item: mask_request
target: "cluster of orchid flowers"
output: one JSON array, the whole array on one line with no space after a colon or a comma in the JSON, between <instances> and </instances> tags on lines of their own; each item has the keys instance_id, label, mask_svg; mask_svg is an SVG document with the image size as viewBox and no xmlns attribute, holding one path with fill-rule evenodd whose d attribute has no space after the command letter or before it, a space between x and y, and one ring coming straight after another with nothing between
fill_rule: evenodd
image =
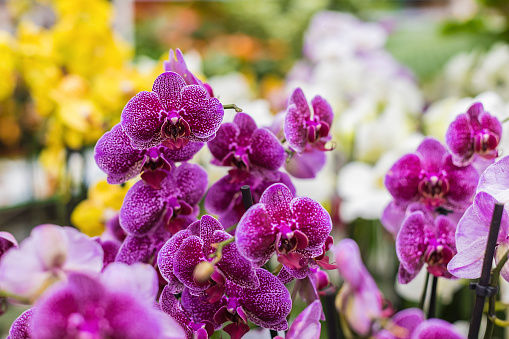
<instances>
[{"instance_id":1,"label":"cluster of orchid flowers","mask_svg":"<svg viewBox=\"0 0 509 339\"><path fill-rule=\"evenodd\" d=\"M451 324L438 319L426 319L420 309L407 309L394 315L363 264L357 243L346 238L333 246L331 216L319 203L307 197L297 197L289 175L281 171L282 166L294 177L313 177L325 163L323 152L333 150L329 131L334 118L330 105L318 95L309 103L299 88L291 94L283 119L269 128L259 128L249 114L237 112L232 122L222 123L225 109L235 105L224 105L215 97L211 87L194 76L187 68L181 52L170 51L170 60L164 64L165 72L157 77L150 92L140 92L127 103L117 124L98 141L94 152L97 165L106 173L110 184L121 184L141 174L141 179L129 189L118 216L110 220L106 230L100 237L90 238L72 228L49 225L38 226L19 246L10 234L0 233L0 293L5 300L33 305L12 324L9 338L210 338L215 331L222 329L234 339L239 339L250 331L249 323L274 331L286 331L285 338L319 338L324 315L319 296L334 290L325 271L337 268L345 281L336 298L337 310L358 335L379 338L463 338ZM493 200L502 201L507 188L497 174L508 160L499 162L484 170L498 155L497 146L501 136L501 124L477 103L452 124L447 135L447 148L434 139L426 139L415 152L400 159L387 174L386 185L395 199L383 214L383 223L396 239L396 250L400 260L399 281L406 283L413 279L425 263L433 276L475 278L481 274L477 261L482 260ZM230 168L228 174L209 187L207 173L201 166L188 162L206 144L213 157L213 164ZM298 294L308 306L291 322L287 323ZM499 249L508 249L509 218L506 212L499 244ZM245 185L250 187L255 204L247 209L240 190ZM204 209L218 217L200 213L200 201L204 201ZM327 254L331 248L336 262L331 262ZM295 280L292 294L286 286Z\"/></svg>"}]
</instances>

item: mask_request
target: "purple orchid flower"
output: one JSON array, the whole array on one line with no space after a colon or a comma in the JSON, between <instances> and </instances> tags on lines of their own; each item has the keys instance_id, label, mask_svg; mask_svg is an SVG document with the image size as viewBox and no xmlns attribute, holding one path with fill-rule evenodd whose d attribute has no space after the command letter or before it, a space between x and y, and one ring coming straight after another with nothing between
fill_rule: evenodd
<instances>
[{"instance_id":1,"label":"purple orchid flower","mask_svg":"<svg viewBox=\"0 0 509 339\"><path fill-rule=\"evenodd\" d=\"M236 229L235 241L241 254L258 266L265 264L275 251L279 260L295 278L303 278L310 272L306 260L323 255L325 245L332 227L331 219L327 211L318 202L306 197L294 198L289 188L283 184L273 184L262 195L259 202L250 208L242 217Z\"/></svg>"},{"instance_id":2,"label":"purple orchid flower","mask_svg":"<svg viewBox=\"0 0 509 339\"><path fill-rule=\"evenodd\" d=\"M302 153L308 143L320 151L328 151L333 150L325 146L326 142L330 140L329 132L333 119L333 113L331 108L327 101L320 96L316 96L312 99L311 104L313 111L310 110L308 103L301 89L297 88L292 94L288 103L287 112L284 123L284 135L290 146L294 150L298 153Z\"/></svg>"},{"instance_id":3,"label":"purple orchid flower","mask_svg":"<svg viewBox=\"0 0 509 339\"><path fill-rule=\"evenodd\" d=\"M500 141L502 133L502 126L498 119L485 111L481 103L474 103L466 113L458 115L448 128L446 135L446 143L453 156L453 163L458 166L463 166L467 165L473 161L475 155L488 159L493 159L498 157L498 152L497 147Z\"/></svg>"},{"instance_id":4,"label":"purple orchid flower","mask_svg":"<svg viewBox=\"0 0 509 339\"><path fill-rule=\"evenodd\" d=\"M197 205L205 193L207 186L207 173L198 165L184 163L177 167L173 167L161 183L161 189L155 189L150 185L142 181L137 182L127 193L119 214L120 224L128 234L139 237L146 235L162 227L174 234L185 226L186 216L195 216L198 212Z\"/></svg>"},{"instance_id":5,"label":"purple orchid flower","mask_svg":"<svg viewBox=\"0 0 509 339\"><path fill-rule=\"evenodd\" d=\"M73 228L47 224L35 227L28 238L23 241L18 248L11 248L3 255L0 264L0 289L8 293L15 298L30 302L36 300L46 287L59 280L64 279L72 272L88 273L99 272L103 269L103 250L97 242Z\"/></svg>"},{"instance_id":6,"label":"purple orchid flower","mask_svg":"<svg viewBox=\"0 0 509 339\"><path fill-rule=\"evenodd\" d=\"M447 270L447 265L452 258L456 253L456 248L454 238L456 227L455 223L445 216L441 215L435 218L431 214L420 211L415 211L406 217L396 238L396 250L400 263L398 279L400 283L404 284L408 283L415 278L425 263L427 264L427 271L437 277L453 278Z\"/></svg>"},{"instance_id":7,"label":"purple orchid flower","mask_svg":"<svg viewBox=\"0 0 509 339\"><path fill-rule=\"evenodd\" d=\"M323 168L326 162L326 156L323 152L312 147L311 145L307 144L304 149L302 153L293 154L287 162L285 162L285 170L294 177L304 179L310 179L315 178L317 173Z\"/></svg>"},{"instance_id":8,"label":"purple orchid flower","mask_svg":"<svg viewBox=\"0 0 509 339\"><path fill-rule=\"evenodd\" d=\"M169 286L165 286L159 298L159 303L161 310L175 319L184 330L186 335L186 339L208 339L214 332L215 327L213 323L213 319L207 320L202 320L195 322L190 314L183 309L181 302L179 302L170 290ZM195 305L189 306L189 310L196 311L194 317L202 319L208 319L209 312L215 308L219 308L223 305L221 303L211 304L201 304L201 308L196 308ZM198 304L201 300L200 300L194 304Z\"/></svg>"},{"instance_id":9,"label":"purple orchid flower","mask_svg":"<svg viewBox=\"0 0 509 339\"><path fill-rule=\"evenodd\" d=\"M449 263L447 267L450 273L457 277L471 279L480 278L489 230L495 204L498 201L492 196L485 192L479 192L475 197L473 205L467 209L462 219L459 221L456 232L456 245L458 252ZM500 229L497 240L497 245L495 255L495 260L497 263L509 249L509 214L504 207ZM505 264L501 271L501 275L505 280L509 281L509 265Z\"/></svg>"},{"instance_id":10,"label":"purple orchid flower","mask_svg":"<svg viewBox=\"0 0 509 339\"><path fill-rule=\"evenodd\" d=\"M208 146L212 154L215 158L212 163L222 166L233 166L237 168L252 171L267 179L278 180L279 176L278 169L284 164L286 154L284 148L274 134L267 129L262 128L258 128L254 120L248 115L244 113L237 113L232 123L223 123L217 132L216 138L208 142Z\"/></svg>"},{"instance_id":11,"label":"purple orchid flower","mask_svg":"<svg viewBox=\"0 0 509 339\"><path fill-rule=\"evenodd\" d=\"M302 311L295 319L291 325L284 339L297 339L303 338L310 339L319 339L321 331L320 316L323 313L321 304L319 300L315 300ZM276 339L283 339L282 337L277 336Z\"/></svg>"},{"instance_id":12,"label":"purple orchid flower","mask_svg":"<svg viewBox=\"0 0 509 339\"><path fill-rule=\"evenodd\" d=\"M180 149L189 142L206 142L214 138L223 118L224 110L218 99L210 97L206 89L198 85L186 85L185 80L178 74L174 72L165 72L158 76L154 82L152 92L140 92L127 103L121 115L121 124L124 131L131 140L132 147L139 149L147 149L162 144L171 149Z\"/></svg>"},{"instance_id":13,"label":"purple orchid flower","mask_svg":"<svg viewBox=\"0 0 509 339\"><path fill-rule=\"evenodd\" d=\"M292 307L291 297L288 291L280 281L273 275L269 272L263 269L256 269L256 276L259 281L259 286L254 289L242 287L230 281L226 282L225 293L220 300L215 301L214 306L207 306L207 311L203 307L203 303L206 299L201 296L197 296L187 292L185 288L182 297L182 305L199 321L204 322L205 320L212 321L210 317L211 311L217 309L213 316L213 323L220 324L227 322L231 322L222 329L231 335L231 339L239 339L249 331L248 320L261 327L277 330L288 330L288 325L286 318Z\"/></svg>"},{"instance_id":14,"label":"purple orchid flower","mask_svg":"<svg viewBox=\"0 0 509 339\"><path fill-rule=\"evenodd\" d=\"M157 276L155 270L146 264L144 268L123 266L119 264L111 264L99 280L85 274L73 274L69 276L69 280L54 287L37 302L31 323L33 338L47 339L88 337L95 338L163 338L183 339L185 335L183 329L171 318L153 307L154 299L157 293Z\"/></svg>"},{"instance_id":15,"label":"purple orchid flower","mask_svg":"<svg viewBox=\"0 0 509 339\"><path fill-rule=\"evenodd\" d=\"M218 301L223 294L227 281L233 281L238 285L250 289L255 289L259 287L259 282L251 263L240 255L235 244L231 243L223 247L221 259L215 265L211 265L212 270L209 275L204 281L198 281L195 273L199 264L212 262L213 258L208 255L215 253L214 243L218 243L232 238L218 221L209 215L204 215L200 220L192 224L188 228L177 233L167 241L160 251L157 260L161 274L168 282L168 288L173 293L178 293L182 291L185 285L192 294L199 295L208 294L210 302Z\"/></svg>"},{"instance_id":16,"label":"purple orchid flower","mask_svg":"<svg viewBox=\"0 0 509 339\"><path fill-rule=\"evenodd\" d=\"M343 313L350 326L359 334L365 336L371 331L373 320L382 316L382 306L383 298L374 280L367 270L362 261L357 243L351 239L342 239L335 247L334 251L338 270L345 280L336 299L336 304L339 311Z\"/></svg>"},{"instance_id":17,"label":"purple orchid flower","mask_svg":"<svg viewBox=\"0 0 509 339\"><path fill-rule=\"evenodd\" d=\"M279 179L274 181L268 180L245 171L235 169L229 171L229 174L219 180L210 187L205 200L205 207L208 212L218 215L220 221L225 227L229 227L239 222L245 212L245 208L242 200L241 191L241 187L245 185L250 185L252 196L254 203L258 203L262 194L270 185L277 183L281 183L287 186L293 195L295 194L295 189L288 175L282 172L278 172Z\"/></svg>"},{"instance_id":18,"label":"purple orchid flower","mask_svg":"<svg viewBox=\"0 0 509 339\"><path fill-rule=\"evenodd\" d=\"M203 147L204 143L196 142L190 143L179 149L173 149L160 145L145 149L136 149L131 146L131 140L124 132L121 125L117 124L108 132L103 135L96 144L94 157L99 168L108 175L107 181L111 184L121 184L135 177L141 173L142 179L156 189L160 188L161 181L167 176L167 172L174 166L172 162L179 162L189 160Z\"/></svg>"},{"instance_id":19,"label":"purple orchid flower","mask_svg":"<svg viewBox=\"0 0 509 339\"><path fill-rule=\"evenodd\" d=\"M164 61L163 62L164 69L166 72L170 71L179 74L185 81L187 85L199 85L204 87L207 91L210 97L214 97L212 89L208 84L204 83L197 78L194 74L189 71L185 62L182 52L177 48L175 52L171 49L169 51L169 59Z\"/></svg>"},{"instance_id":20,"label":"purple orchid flower","mask_svg":"<svg viewBox=\"0 0 509 339\"><path fill-rule=\"evenodd\" d=\"M492 196L498 201L505 204L509 201L509 176L507 176L507 172L509 169L509 156L505 156L495 163L489 166L482 174L479 180L479 183L477 188L477 192L487 192Z\"/></svg>"},{"instance_id":21,"label":"purple orchid flower","mask_svg":"<svg viewBox=\"0 0 509 339\"><path fill-rule=\"evenodd\" d=\"M402 211L412 202L417 201L434 208L442 207L449 210L463 212L471 203L477 186L479 175L473 166L458 167L453 164L451 156L438 140L431 138L426 138L420 145L415 153L405 155L394 164L387 174L385 180L385 185L394 198L394 202Z\"/></svg>"}]
</instances>

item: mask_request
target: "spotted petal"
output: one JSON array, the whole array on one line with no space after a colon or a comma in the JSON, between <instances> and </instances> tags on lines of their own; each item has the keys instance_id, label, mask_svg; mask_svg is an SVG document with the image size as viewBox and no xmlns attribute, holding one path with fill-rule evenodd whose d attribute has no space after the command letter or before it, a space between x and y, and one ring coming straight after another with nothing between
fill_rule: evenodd
<instances>
[{"instance_id":1,"label":"spotted petal","mask_svg":"<svg viewBox=\"0 0 509 339\"><path fill-rule=\"evenodd\" d=\"M164 110L167 112L170 112L174 110L178 110L181 106L181 92L182 88L186 86L184 79L178 74L174 72L164 72L157 77L153 84L152 91L157 94Z\"/></svg>"},{"instance_id":2,"label":"spotted petal","mask_svg":"<svg viewBox=\"0 0 509 339\"><path fill-rule=\"evenodd\" d=\"M329 103L324 99L320 96L315 96L311 101L311 105L313 108L314 116L320 118L320 122L326 122L330 127L332 124L334 115L331 107Z\"/></svg>"},{"instance_id":3,"label":"spotted petal","mask_svg":"<svg viewBox=\"0 0 509 339\"><path fill-rule=\"evenodd\" d=\"M191 236L184 240L179 248L175 253L173 261L173 268L175 276L188 288L194 291L204 291L211 286L207 283L198 285L194 278L194 271L196 266L201 262L206 260L202 250L203 246L203 241L199 238L195 236Z\"/></svg>"},{"instance_id":4,"label":"spotted petal","mask_svg":"<svg viewBox=\"0 0 509 339\"><path fill-rule=\"evenodd\" d=\"M304 252L300 252L303 254L307 253L311 256L316 256L310 253L321 250L332 228L332 222L329 214L319 203L307 197L299 197L291 201L290 208L294 219L298 229L306 235L308 239L308 244Z\"/></svg>"},{"instance_id":5,"label":"spotted petal","mask_svg":"<svg viewBox=\"0 0 509 339\"><path fill-rule=\"evenodd\" d=\"M139 174L142 168L144 161L141 151L131 147L131 140L124 132L121 125L117 123L110 131L105 133L99 140L95 146L94 155L95 160L99 168L108 175L108 183L113 184L118 184L123 183L133 178Z\"/></svg>"},{"instance_id":6,"label":"spotted petal","mask_svg":"<svg viewBox=\"0 0 509 339\"><path fill-rule=\"evenodd\" d=\"M174 262L175 254L180 248L185 239L191 236L190 230L182 230L177 233L170 238L163 246L159 252L157 259L157 263L161 274L168 282L168 287L172 293L178 293L182 291L183 285L175 275L174 272Z\"/></svg>"},{"instance_id":7,"label":"spotted petal","mask_svg":"<svg viewBox=\"0 0 509 339\"><path fill-rule=\"evenodd\" d=\"M390 193L395 199L394 203L398 206L402 205L405 206L418 195L418 187L420 180L419 176L421 171L421 161L418 155L414 154L407 154L397 161L390 169L385 178L385 185Z\"/></svg>"},{"instance_id":8,"label":"spotted petal","mask_svg":"<svg viewBox=\"0 0 509 339\"><path fill-rule=\"evenodd\" d=\"M137 149L146 149L157 145L162 141L160 132L162 124L160 120L160 113L163 108L157 94L152 92L143 91L139 93L128 102L124 108L121 117L121 125L125 133L131 140L131 145Z\"/></svg>"},{"instance_id":9,"label":"spotted petal","mask_svg":"<svg viewBox=\"0 0 509 339\"><path fill-rule=\"evenodd\" d=\"M196 85L190 85L183 88L181 92L182 100L182 107L184 110L181 115L188 123L191 129L190 141L193 141L193 137L200 138L205 138L214 135L217 131L223 119L224 111L222 104L215 98L208 98L209 96L207 92L203 87Z\"/></svg>"},{"instance_id":10,"label":"spotted petal","mask_svg":"<svg viewBox=\"0 0 509 339\"><path fill-rule=\"evenodd\" d=\"M252 135L250 143L251 147L251 152L249 158L253 164L270 170L278 170L284 163L286 156L285 150L279 141L273 133L266 129L257 129Z\"/></svg>"},{"instance_id":11,"label":"spotted petal","mask_svg":"<svg viewBox=\"0 0 509 339\"><path fill-rule=\"evenodd\" d=\"M425 238L425 228L429 227L425 224L424 214L419 211L410 214L406 217L396 238L396 251L401 264L410 274L420 270L424 263L424 254L426 249Z\"/></svg>"},{"instance_id":12,"label":"spotted petal","mask_svg":"<svg viewBox=\"0 0 509 339\"><path fill-rule=\"evenodd\" d=\"M470 162L474 153L473 145L474 145L473 131L466 114L460 114L450 125L446 133L445 140L446 138L446 143L449 149L454 156L454 163L458 166L464 166Z\"/></svg>"},{"instance_id":13,"label":"spotted petal","mask_svg":"<svg viewBox=\"0 0 509 339\"><path fill-rule=\"evenodd\" d=\"M279 184L274 184L267 188L260 198L260 203L264 204L269 215L271 219L274 224L279 224L283 221L287 221L291 215L290 206L293 196L289 188L283 184L277 183Z\"/></svg>"}]
</instances>

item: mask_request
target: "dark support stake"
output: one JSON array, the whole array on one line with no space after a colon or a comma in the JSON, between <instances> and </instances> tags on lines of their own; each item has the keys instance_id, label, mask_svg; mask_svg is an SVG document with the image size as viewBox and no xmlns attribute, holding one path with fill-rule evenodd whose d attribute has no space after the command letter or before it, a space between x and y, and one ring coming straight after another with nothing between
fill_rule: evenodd
<instances>
[{"instance_id":1,"label":"dark support stake","mask_svg":"<svg viewBox=\"0 0 509 339\"><path fill-rule=\"evenodd\" d=\"M248 209L254 204L253 201L251 193L250 186L249 185L245 185L241 187L242 196L245 209L247 210Z\"/></svg>"},{"instance_id":2,"label":"dark support stake","mask_svg":"<svg viewBox=\"0 0 509 339\"><path fill-rule=\"evenodd\" d=\"M428 319L433 318L435 318L436 310L436 301L438 277L434 276L433 276L431 292L429 305L428 314Z\"/></svg>"},{"instance_id":3,"label":"dark support stake","mask_svg":"<svg viewBox=\"0 0 509 339\"><path fill-rule=\"evenodd\" d=\"M335 308L335 297L334 293L329 292L321 299L325 302L322 303L324 310L325 316L327 324L328 336L329 339L339 339L344 337L338 332L338 315Z\"/></svg>"},{"instance_id":4,"label":"dark support stake","mask_svg":"<svg viewBox=\"0 0 509 339\"><path fill-rule=\"evenodd\" d=\"M274 337L278 336L278 331L277 331L270 329L270 332L271 338L276 338Z\"/></svg>"},{"instance_id":5,"label":"dark support stake","mask_svg":"<svg viewBox=\"0 0 509 339\"><path fill-rule=\"evenodd\" d=\"M468 339L478 339L478 335L485 301L485 298L495 291L490 290L489 285L490 275L495 248L500 226L504 205L496 202L493 214L488 238L484 260L480 279L478 283L470 285L470 288L475 290L476 294L476 298L468 335Z\"/></svg>"}]
</instances>

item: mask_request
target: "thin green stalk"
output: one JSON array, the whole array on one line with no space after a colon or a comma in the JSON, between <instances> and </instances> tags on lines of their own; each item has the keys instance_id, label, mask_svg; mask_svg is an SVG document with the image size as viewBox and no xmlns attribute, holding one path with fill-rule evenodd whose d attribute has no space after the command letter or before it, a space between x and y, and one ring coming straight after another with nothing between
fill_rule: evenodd
<instances>
[{"instance_id":1,"label":"thin green stalk","mask_svg":"<svg viewBox=\"0 0 509 339\"><path fill-rule=\"evenodd\" d=\"M238 112L242 112L243 110L234 104L227 104L222 106L224 107L222 108L227 109L234 109L238 114Z\"/></svg>"},{"instance_id":2,"label":"thin green stalk","mask_svg":"<svg viewBox=\"0 0 509 339\"><path fill-rule=\"evenodd\" d=\"M491 338L495 324L499 323L499 326L503 326L505 322L501 320L496 317L496 312L495 308L496 300L496 294L492 294L489 298L488 320L486 329L484 339L491 339ZM509 250L504 253L501 259L491 273L489 285L490 287L497 288L499 279L501 269L504 266L508 259L509 254Z\"/></svg>"},{"instance_id":3,"label":"thin green stalk","mask_svg":"<svg viewBox=\"0 0 509 339\"><path fill-rule=\"evenodd\" d=\"M426 276L424 288L422 292L419 304L419 308L422 310L424 310L424 306L427 294L428 285L430 276L430 272L426 272Z\"/></svg>"}]
</instances>

